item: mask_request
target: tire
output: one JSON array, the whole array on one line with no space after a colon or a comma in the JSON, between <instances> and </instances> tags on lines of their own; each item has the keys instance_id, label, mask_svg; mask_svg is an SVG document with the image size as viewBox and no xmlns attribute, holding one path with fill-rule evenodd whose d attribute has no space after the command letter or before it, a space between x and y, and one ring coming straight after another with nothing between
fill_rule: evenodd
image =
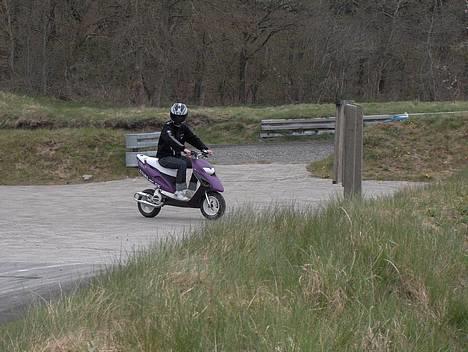
<instances>
[{"instance_id":1,"label":"tire","mask_svg":"<svg viewBox=\"0 0 468 352\"><path fill-rule=\"evenodd\" d=\"M209 204L205 196L200 207L201 212L204 217L210 220L215 220L221 217L224 213L226 208L226 204L224 198L220 193L216 192L207 192L211 204Z\"/></svg>"},{"instance_id":2,"label":"tire","mask_svg":"<svg viewBox=\"0 0 468 352\"><path fill-rule=\"evenodd\" d=\"M151 218L157 216L161 210L161 207L152 207L148 205L140 203L136 203L139 211L144 217ZM154 195L155 190L153 189L147 189L141 192L151 195ZM141 199L142 197L138 198Z\"/></svg>"}]
</instances>

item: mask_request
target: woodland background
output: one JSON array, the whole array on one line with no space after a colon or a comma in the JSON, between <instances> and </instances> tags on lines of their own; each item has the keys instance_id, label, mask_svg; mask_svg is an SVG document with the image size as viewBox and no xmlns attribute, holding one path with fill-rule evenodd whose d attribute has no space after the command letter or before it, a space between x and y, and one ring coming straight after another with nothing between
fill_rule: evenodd
<instances>
[{"instance_id":1,"label":"woodland background","mask_svg":"<svg viewBox=\"0 0 468 352\"><path fill-rule=\"evenodd\" d=\"M468 3L464 0L160 0L0 0L0 89L28 94L53 96L66 100L89 100L114 104L158 106L179 100L195 105L321 103L343 98L365 101L412 100L458 100L467 98L468 56Z\"/></svg>"}]
</instances>

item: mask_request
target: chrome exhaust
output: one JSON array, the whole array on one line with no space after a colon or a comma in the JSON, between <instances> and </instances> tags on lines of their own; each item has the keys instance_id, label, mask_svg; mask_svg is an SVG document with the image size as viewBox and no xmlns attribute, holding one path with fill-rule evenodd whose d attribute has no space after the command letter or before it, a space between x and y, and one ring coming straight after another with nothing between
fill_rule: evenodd
<instances>
[{"instance_id":1,"label":"chrome exhaust","mask_svg":"<svg viewBox=\"0 0 468 352\"><path fill-rule=\"evenodd\" d=\"M134 199L135 201L139 201L140 199L140 197L146 197L144 198L148 197L149 194L142 192L138 192L134 194Z\"/></svg>"},{"instance_id":2,"label":"chrome exhaust","mask_svg":"<svg viewBox=\"0 0 468 352\"><path fill-rule=\"evenodd\" d=\"M157 205L153 203L152 203L142 200L136 200L137 203L139 203L147 205L155 208L159 207L161 207Z\"/></svg>"},{"instance_id":3,"label":"chrome exhaust","mask_svg":"<svg viewBox=\"0 0 468 352\"><path fill-rule=\"evenodd\" d=\"M134 194L134 200L138 203L144 204L153 207L158 207L162 206L155 203L150 202L140 199L139 200L140 196L145 198L149 195L143 192L138 192Z\"/></svg>"}]
</instances>

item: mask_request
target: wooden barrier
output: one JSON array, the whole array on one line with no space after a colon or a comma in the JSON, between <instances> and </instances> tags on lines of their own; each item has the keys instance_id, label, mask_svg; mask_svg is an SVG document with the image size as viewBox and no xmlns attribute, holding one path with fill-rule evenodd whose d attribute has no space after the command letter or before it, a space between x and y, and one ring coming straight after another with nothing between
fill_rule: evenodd
<instances>
[{"instance_id":1,"label":"wooden barrier","mask_svg":"<svg viewBox=\"0 0 468 352\"><path fill-rule=\"evenodd\" d=\"M154 132L150 133L127 134L125 137L126 143L126 167L137 167L137 162L136 155L139 153L144 153L144 154L152 157L156 156L157 151L157 147L160 135L160 132Z\"/></svg>"}]
</instances>

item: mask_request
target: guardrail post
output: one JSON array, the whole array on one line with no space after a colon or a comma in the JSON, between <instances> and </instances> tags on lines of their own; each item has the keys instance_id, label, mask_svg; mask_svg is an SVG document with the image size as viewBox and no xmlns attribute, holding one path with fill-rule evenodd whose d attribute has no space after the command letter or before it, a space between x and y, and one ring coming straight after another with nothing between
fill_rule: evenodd
<instances>
[{"instance_id":1,"label":"guardrail post","mask_svg":"<svg viewBox=\"0 0 468 352\"><path fill-rule=\"evenodd\" d=\"M344 127L343 162L343 179L344 195L345 197L360 196L362 189L362 168L363 146L363 115L361 107L355 105L347 104L344 107Z\"/></svg>"},{"instance_id":2,"label":"guardrail post","mask_svg":"<svg viewBox=\"0 0 468 352\"><path fill-rule=\"evenodd\" d=\"M126 167L135 167L138 165L136 157L137 153L144 153L144 154L152 157L156 156L157 151L156 151L160 134L160 132L154 132L150 133L140 133L128 134L125 136L126 148Z\"/></svg>"}]
</instances>

